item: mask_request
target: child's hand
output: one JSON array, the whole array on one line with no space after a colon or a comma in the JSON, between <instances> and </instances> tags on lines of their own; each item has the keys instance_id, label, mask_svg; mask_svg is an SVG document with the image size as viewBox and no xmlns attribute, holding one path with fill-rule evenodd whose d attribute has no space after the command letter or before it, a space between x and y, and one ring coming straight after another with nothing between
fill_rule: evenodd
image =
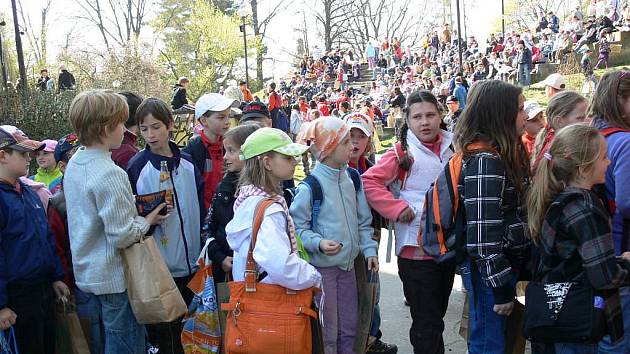
<instances>
[{"instance_id":1,"label":"child's hand","mask_svg":"<svg viewBox=\"0 0 630 354\"><path fill-rule=\"evenodd\" d=\"M10 308L6 307L0 310L0 331L3 331L10 328L11 326L15 324L17 316Z\"/></svg>"},{"instance_id":2,"label":"child's hand","mask_svg":"<svg viewBox=\"0 0 630 354\"><path fill-rule=\"evenodd\" d=\"M342 245L339 243L335 241L330 240L322 239L319 245L320 251L329 256L332 256L337 254L341 251Z\"/></svg>"},{"instance_id":3,"label":"child's hand","mask_svg":"<svg viewBox=\"0 0 630 354\"><path fill-rule=\"evenodd\" d=\"M415 214L411 207L408 206L408 207L404 209L402 213L399 216L397 221L403 223L410 223L415 218Z\"/></svg>"},{"instance_id":4,"label":"child's hand","mask_svg":"<svg viewBox=\"0 0 630 354\"><path fill-rule=\"evenodd\" d=\"M231 271L233 266L233 257L231 257L227 256L223 261L221 265L222 268L225 273L226 271L226 273Z\"/></svg>"},{"instance_id":5,"label":"child's hand","mask_svg":"<svg viewBox=\"0 0 630 354\"><path fill-rule=\"evenodd\" d=\"M378 272L379 268L379 264L378 259L377 257L368 257L367 260L367 266L368 270L376 272Z\"/></svg>"},{"instance_id":6,"label":"child's hand","mask_svg":"<svg viewBox=\"0 0 630 354\"><path fill-rule=\"evenodd\" d=\"M165 215L159 215L159 213L163 208L167 206L167 204L166 203L162 203L157 207L150 213L145 217L146 221L151 225L154 225L161 224L162 221L166 219L170 216L170 212Z\"/></svg>"},{"instance_id":7,"label":"child's hand","mask_svg":"<svg viewBox=\"0 0 630 354\"><path fill-rule=\"evenodd\" d=\"M68 287L64 282L60 281L55 281L52 285L54 291L58 299L67 298L70 296L70 291Z\"/></svg>"}]
</instances>

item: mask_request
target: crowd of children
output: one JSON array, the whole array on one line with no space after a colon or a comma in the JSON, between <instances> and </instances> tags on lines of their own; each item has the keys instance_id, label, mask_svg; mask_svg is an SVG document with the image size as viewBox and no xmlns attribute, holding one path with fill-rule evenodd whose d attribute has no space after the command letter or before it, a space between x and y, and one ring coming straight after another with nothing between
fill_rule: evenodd
<instances>
[{"instance_id":1,"label":"crowd of children","mask_svg":"<svg viewBox=\"0 0 630 354\"><path fill-rule=\"evenodd\" d=\"M527 99L521 88L500 80L477 80L468 91L466 78L454 77L451 95L442 97L428 90L412 90L405 96L399 86L393 99L400 108L397 142L375 161L378 119L370 100L362 100L353 108L352 92L327 92L309 104L298 98L289 108L290 124L278 130L279 113L287 104L270 85L273 109L258 100L244 103L214 92L200 96L195 105L196 134L183 148L171 141L174 122L171 106L157 98L142 98L130 92L87 90L76 95L68 112L73 132L57 140L33 141L17 127L0 125L0 331L13 327L21 353L55 353L55 303L59 298L75 302L78 316L89 320L90 353L145 353L150 346L162 353L185 353L181 343L182 320L141 326L131 310L121 251L148 236L152 236L185 303L190 306L194 294L187 286L199 268L197 261L204 248L216 283L231 282L226 349L250 348L293 326L273 328L265 339L252 333L235 335L229 328L246 328L249 311L283 311L307 293L308 303L297 303L297 315L313 316L312 303L320 313L322 353L356 353L356 338L361 324L359 271L378 275L380 230L389 219L395 230L399 274L412 321L409 337L414 353L444 353L445 316L457 270L470 299L468 353L503 353L510 344L507 322L514 309L518 281L531 281L526 294L531 302L547 303L534 292L536 284L552 285L565 284L590 290L597 309L606 309L599 335L587 341L568 334L544 341L539 334L529 336L534 353L629 353L630 305L630 199L626 190L630 176L630 71L613 71L603 75L590 102L578 93L564 90L563 77L553 75L545 81L551 99L546 109ZM455 155L462 159L461 178L454 182L462 212L456 261L445 261L425 242L432 226L424 224L431 191ZM398 347L381 341L379 297L376 290L365 352L395 354ZM167 190L165 202L146 216L139 216L134 196ZM311 338L297 335L290 340L292 348L311 348ZM295 168L301 162L308 176L293 189ZM267 307L248 300L280 293L285 304L266 297ZM530 319L535 308L525 308L525 333L533 333ZM234 108L243 108L236 126L230 126ZM28 179L31 156L37 160L37 172ZM285 346L269 353L303 353ZM140 150L136 145L139 133L145 145ZM308 325L308 333L316 333L318 324Z\"/></svg>"}]
</instances>

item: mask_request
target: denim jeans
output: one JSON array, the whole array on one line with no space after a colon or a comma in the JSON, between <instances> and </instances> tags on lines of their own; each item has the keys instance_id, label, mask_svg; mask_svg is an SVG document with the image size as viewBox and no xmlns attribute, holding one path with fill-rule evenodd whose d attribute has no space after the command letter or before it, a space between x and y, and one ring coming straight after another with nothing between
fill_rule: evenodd
<instances>
[{"instance_id":1,"label":"denim jeans","mask_svg":"<svg viewBox=\"0 0 630 354\"><path fill-rule=\"evenodd\" d=\"M555 354L594 354L598 353L596 344L569 343L555 343Z\"/></svg>"},{"instance_id":2,"label":"denim jeans","mask_svg":"<svg viewBox=\"0 0 630 354\"><path fill-rule=\"evenodd\" d=\"M468 354L503 354L505 350L506 328L506 324L507 316L498 315L493 311L494 303L494 297L492 289L483 282L480 274L475 264L468 259L460 266L463 284L469 293L470 304ZM514 273L512 285L515 285L518 277Z\"/></svg>"},{"instance_id":3,"label":"denim jeans","mask_svg":"<svg viewBox=\"0 0 630 354\"><path fill-rule=\"evenodd\" d=\"M615 343L611 342L610 336L605 336L599 343L599 349L598 353L603 354L630 353L630 287L620 288L620 297L622 309L624 326L624 337L619 342Z\"/></svg>"},{"instance_id":4,"label":"denim jeans","mask_svg":"<svg viewBox=\"0 0 630 354\"><path fill-rule=\"evenodd\" d=\"M531 82L531 74L530 72L531 70L528 64L518 64L518 79L519 85L524 86L530 86Z\"/></svg>"},{"instance_id":5,"label":"denim jeans","mask_svg":"<svg viewBox=\"0 0 630 354\"><path fill-rule=\"evenodd\" d=\"M21 354L51 354L55 352L55 330L56 326L54 304L55 306L55 296L52 287L52 283L44 281L34 284L9 284L7 288L8 302L7 307L11 309L17 316L16 322L14 326L18 349Z\"/></svg>"},{"instance_id":6,"label":"denim jeans","mask_svg":"<svg viewBox=\"0 0 630 354\"><path fill-rule=\"evenodd\" d=\"M102 314L105 337L105 354L143 354L146 352L145 335L145 330L143 325L138 324L130 306L129 299L126 291L118 294L109 294L97 295L86 293L94 301L98 302Z\"/></svg>"},{"instance_id":7,"label":"denim jeans","mask_svg":"<svg viewBox=\"0 0 630 354\"><path fill-rule=\"evenodd\" d=\"M105 337L101 307L97 297L91 294L86 293L77 288L74 289L74 294L76 302L76 307L77 315L81 318L88 319L90 323L90 350L91 354L103 354L105 348L104 337Z\"/></svg>"}]
</instances>

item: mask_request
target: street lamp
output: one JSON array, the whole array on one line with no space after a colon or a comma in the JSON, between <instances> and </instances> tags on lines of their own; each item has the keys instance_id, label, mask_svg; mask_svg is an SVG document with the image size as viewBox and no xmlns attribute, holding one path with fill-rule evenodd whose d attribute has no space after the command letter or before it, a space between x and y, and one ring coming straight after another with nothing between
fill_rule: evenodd
<instances>
[{"instance_id":1,"label":"street lamp","mask_svg":"<svg viewBox=\"0 0 630 354\"><path fill-rule=\"evenodd\" d=\"M243 34L244 45L245 67L245 79L247 87L249 87L248 63L247 43L246 26L246 18L254 13L253 12L250 3L246 0L242 4L237 11L238 15L242 18L242 23L240 26L240 30Z\"/></svg>"}]
</instances>

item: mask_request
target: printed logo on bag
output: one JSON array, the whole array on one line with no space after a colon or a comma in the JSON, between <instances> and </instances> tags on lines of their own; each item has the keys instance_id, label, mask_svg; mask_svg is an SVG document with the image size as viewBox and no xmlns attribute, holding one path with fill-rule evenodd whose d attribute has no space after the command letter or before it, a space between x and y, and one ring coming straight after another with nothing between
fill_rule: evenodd
<instances>
[{"instance_id":1,"label":"printed logo on bag","mask_svg":"<svg viewBox=\"0 0 630 354\"><path fill-rule=\"evenodd\" d=\"M563 283L557 283L545 284L544 288L547 298L548 308L556 314L558 314L561 310L564 302L572 284L573 283L567 282Z\"/></svg>"}]
</instances>

